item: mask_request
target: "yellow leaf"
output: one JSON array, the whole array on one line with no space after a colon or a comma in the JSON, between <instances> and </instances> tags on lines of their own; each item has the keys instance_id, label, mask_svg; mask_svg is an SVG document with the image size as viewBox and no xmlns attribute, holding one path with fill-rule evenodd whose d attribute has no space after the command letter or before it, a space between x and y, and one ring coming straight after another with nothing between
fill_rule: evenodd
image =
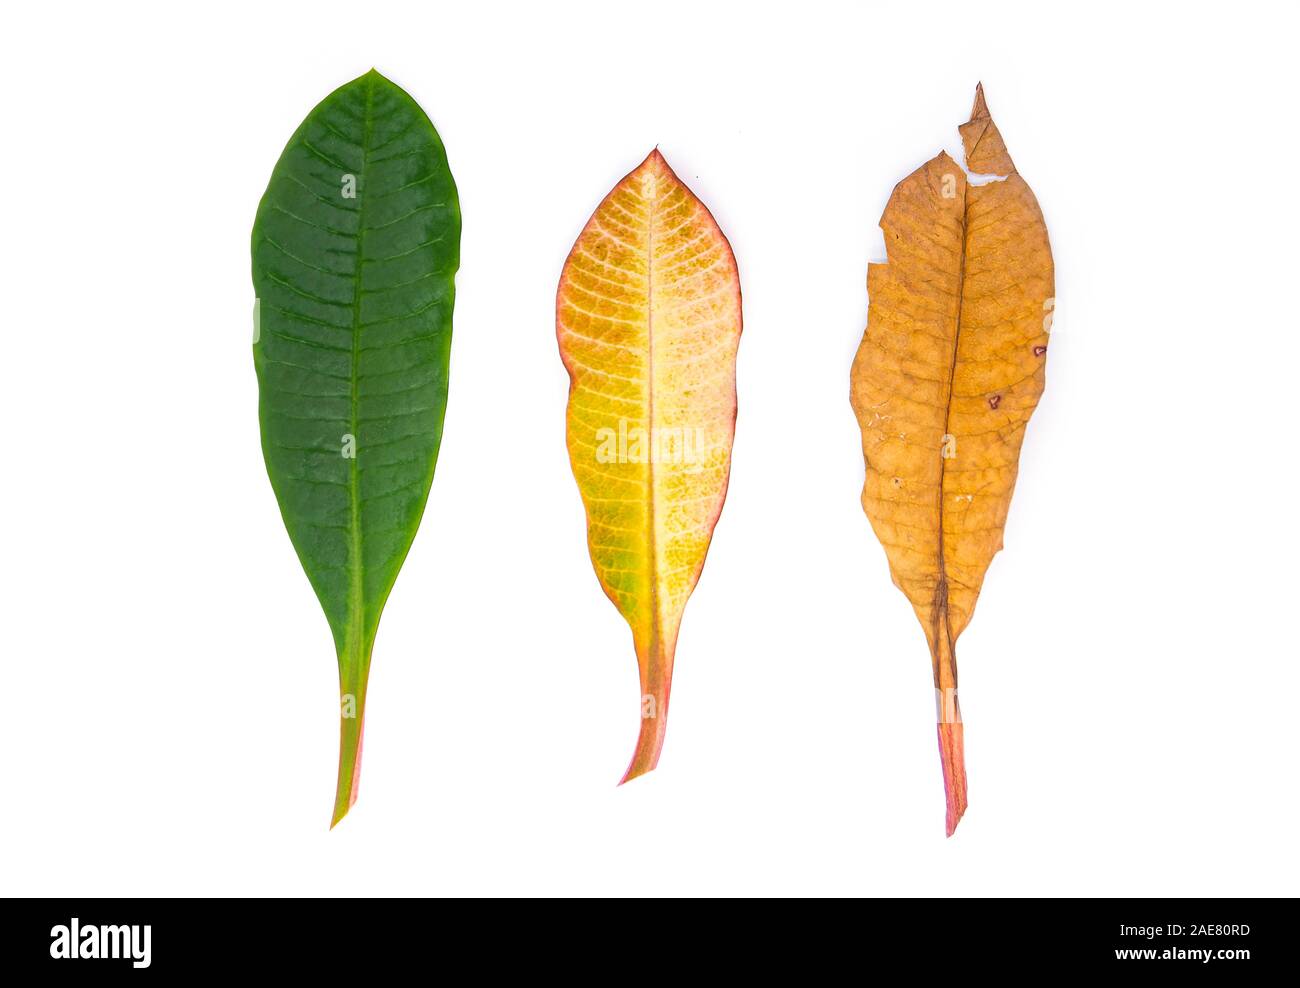
<instances>
[{"instance_id":1,"label":"yellow leaf","mask_svg":"<svg viewBox=\"0 0 1300 988\"><path fill-rule=\"evenodd\" d=\"M726 494L736 411L735 358L742 325L739 277L731 248L712 216L655 150L608 194L581 233L564 266L557 296L557 333L561 355L571 379L567 415L567 442L571 463L586 510L590 553L599 582L631 627L640 671L642 724L634 755L623 782L655 768L664 738L675 649L683 609L697 581Z\"/></svg>"},{"instance_id":2,"label":"yellow leaf","mask_svg":"<svg viewBox=\"0 0 1300 988\"><path fill-rule=\"evenodd\" d=\"M861 429L867 470L861 501L889 560L893 581L910 599L930 645L939 716L938 732L947 801L947 829L950 836L967 805L962 726L957 697L956 641L969 622L989 563L1001 547L1025 428L1043 390L1045 357L1054 303L1053 265L1045 223L1033 193L1017 172L985 104L982 87L977 89L971 120L959 129L974 182L943 152L898 184L881 219L889 261L869 266L869 322L852 369L850 398Z\"/></svg>"}]
</instances>

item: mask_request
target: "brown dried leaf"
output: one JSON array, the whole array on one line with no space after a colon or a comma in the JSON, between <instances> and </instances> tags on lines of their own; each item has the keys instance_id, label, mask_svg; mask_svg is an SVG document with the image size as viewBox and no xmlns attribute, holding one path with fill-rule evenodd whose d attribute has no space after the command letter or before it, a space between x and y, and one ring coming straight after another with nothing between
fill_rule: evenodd
<instances>
[{"instance_id":1,"label":"brown dried leaf","mask_svg":"<svg viewBox=\"0 0 1300 988\"><path fill-rule=\"evenodd\" d=\"M852 368L850 398L862 432L866 476L861 502L889 559L893 581L910 599L930 645L939 716L938 732L947 800L947 832L951 835L967 805L955 643L971 618L986 570L1000 548L1025 428L1041 394L1054 298L1053 264L1044 220L1032 191L1017 173L979 87L970 119L960 130L970 173L1006 177L973 185L958 164L942 152L896 186L881 220L889 261L868 267L869 322Z\"/></svg>"}]
</instances>

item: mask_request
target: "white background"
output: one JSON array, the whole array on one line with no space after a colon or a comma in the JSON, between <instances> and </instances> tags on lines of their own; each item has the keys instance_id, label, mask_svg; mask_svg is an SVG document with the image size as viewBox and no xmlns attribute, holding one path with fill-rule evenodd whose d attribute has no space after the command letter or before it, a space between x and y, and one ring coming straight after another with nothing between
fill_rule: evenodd
<instances>
[{"instance_id":1,"label":"white background","mask_svg":"<svg viewBox=\"0 0 1300 988\"><path fill-rule=\"evenodd\" d=\"M588 894L1215 895L1296 893L1295 394L1298 212L1296 20L1279 5L1086 5L757 3L421 4L366 3L82 6L31 3L7 11L3 43L4 470L0 891L10 894ZM317 100L373 65L410 91L441 131L459 187L465 223L445 439L424 522L388 605L375 648L360 799L343 825L329 832L337 753L337 678L329 630L284 531L260 458L251 349L250 225L282 145ZM979 79L1016 163L1043 205L1055 253L1058 303L1044 399L1029 429L1007 535L959 649L971 806L955 838L945 840L928 650L857 501L863 471L847 376L866 319L866 264L881 253L878 219L894 184L956 138ZM552 325L555 287L566 252L599 199L656 144L715 214L738 255L745 305L732 488L681 632L668 740L658 772L618 789L639 722L631 634L596 584L563 438L566 384Z\"/></svg>"}]
</instances>

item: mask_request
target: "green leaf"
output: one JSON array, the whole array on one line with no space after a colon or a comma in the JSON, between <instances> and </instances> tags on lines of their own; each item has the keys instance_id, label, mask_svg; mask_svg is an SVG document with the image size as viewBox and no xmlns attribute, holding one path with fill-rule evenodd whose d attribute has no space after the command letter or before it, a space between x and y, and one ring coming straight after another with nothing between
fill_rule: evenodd
<instances>
[{"instance_id":1,"label":"green leaf","mask_svg":"<svg viewBox=\"0 0 1300 988\"><path fill-rule=\"evenodd\" d=\"M267 469L290 538L329 621L338 654L341 697L341 750L333 823L340 821L356 798L369 665L379 617L420 522L434 473L445 411L455 274L459 263L460 217L457 193L440 138L425 113L409 95L373 70L333 92L309 114L282 152L258 211L252 234L252 268L257 300L253 351L260 391L261 438Z\"/></svg>"}]
</instances>

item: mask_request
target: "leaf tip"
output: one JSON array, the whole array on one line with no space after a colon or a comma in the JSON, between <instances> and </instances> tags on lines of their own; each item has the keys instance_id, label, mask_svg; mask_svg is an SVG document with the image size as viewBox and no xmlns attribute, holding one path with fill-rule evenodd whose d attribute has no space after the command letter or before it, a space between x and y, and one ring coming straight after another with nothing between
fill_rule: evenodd
<instances>
[{"instance_id":1,"label":"leaf tip","mask_svg":"<svg viewBox=\"0 0 1300 988\"><path fill-rule=\"evenodd\" d=\"M974 101L971 113L970 120L985 119L990 118L990 114L988 110L982 85L982 82L977 82Z\"/></svg>"},{"instance_id":2,"label":"leaf tip","mask_svg":"<svg viewBox=\"0 0 1300 988\"><path fill-rule=\"evenodd\" d=\"M664 170L669 168L665 158L660 151L658 145L655 145L647 156L643 162L643 166L649 166L659 170Z\"/></svg>"}]
</instances>

